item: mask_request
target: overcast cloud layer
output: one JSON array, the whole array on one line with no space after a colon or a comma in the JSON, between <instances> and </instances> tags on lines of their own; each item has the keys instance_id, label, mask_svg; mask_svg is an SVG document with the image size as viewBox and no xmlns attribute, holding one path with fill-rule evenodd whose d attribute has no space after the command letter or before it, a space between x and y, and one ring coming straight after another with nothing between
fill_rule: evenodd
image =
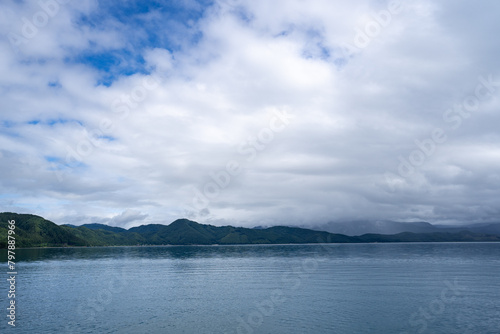
<instances>
[{"instance_id":1,"label":"overcast cloud layer","mask_svg":"<svg viewBox=\"0 0 500 334\"><path fill-rule=\"evenodd\" d=\"M182 217L216 225L230 224L239 226L320 224L329 221L372 219L450 223L499 222L500 212L500 40L499 1L470 2L465 0L388 2L384 1L284 0L154 1L4 1L0 4L0 163L0 210L38 214L61 224L105 223L123 228L150 223L168 223Z\"/></svg>"}]
</instances>

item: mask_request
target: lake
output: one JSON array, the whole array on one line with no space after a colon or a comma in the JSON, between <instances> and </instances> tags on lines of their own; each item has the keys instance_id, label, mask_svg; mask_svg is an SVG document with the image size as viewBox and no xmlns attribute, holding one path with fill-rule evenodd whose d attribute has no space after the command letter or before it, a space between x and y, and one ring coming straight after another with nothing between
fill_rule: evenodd
<instances>
[{"instance_id":1,"label":"lake","mask_svg":"<svg viewBox=\"0 0 500 334\"><path fill-rule=\"evenodd\" d=\"M193 246L17 249L16 314L16 328L7 325L8 287L5 278L0 286L0 301L3 312L0 333L215 333L298 333L400 333L500 333L500 243L414 243L410 244L332 244L308 245ZM1 250L4 276L7 277L6 250Z\"/></svg>"}]
</instances>

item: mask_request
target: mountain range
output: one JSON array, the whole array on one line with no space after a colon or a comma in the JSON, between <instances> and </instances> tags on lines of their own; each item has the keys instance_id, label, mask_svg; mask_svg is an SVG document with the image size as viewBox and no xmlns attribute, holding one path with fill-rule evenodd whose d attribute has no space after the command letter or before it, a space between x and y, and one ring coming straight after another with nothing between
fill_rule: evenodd
<instances>
[{"instance_id":1,"label":"mountain range","mask_svg":"<svg viewBox=\"0 0 500 334\"><path fill-rule=\"evenodd\" d=\"M388 235L406 232L419 233L440 233L444 232L453 233L457 233L461 231L467 231L475 233L491 234L500 235L500 223L491 223L464 225L457 226L449 225L434 225L427 222L398 222L386 220L379 220L377 221L357 221L335 222L330 222L326 224L316 225L309 227L310 229L342 234L350 236L356 236L369 233L376 234L384 234Z\"/></svg>"},{"instance_id":2,"label":"mountain range","mask_svg":"<svg viewBox=\"0 0 500 334\"><path fill-rule=\"evenodd\" d=\"M88 224L80 226L68 225L58 225L39 216L28 214L7 213L0 213L0 235L7 236L8 221L15 220L15 227L16 248L31 247L94 246L165 245L203 245L226 244L275 244L320 243L355 243L378 242L411 242L500 241L500 234L490 234L467 231L450 231L442 230L438 232L424 233L405 232L389 235L369 233L357 236L350 236L342 234L295 227L277 226L266 228L248 228L228 226L220 227L202 224L186 219L179 219L168 225L156 224L144 225L127 229L100 224ZM2 237L0 241L0 248L7 248L7 237Z\"/></svg>"}]
</instances>

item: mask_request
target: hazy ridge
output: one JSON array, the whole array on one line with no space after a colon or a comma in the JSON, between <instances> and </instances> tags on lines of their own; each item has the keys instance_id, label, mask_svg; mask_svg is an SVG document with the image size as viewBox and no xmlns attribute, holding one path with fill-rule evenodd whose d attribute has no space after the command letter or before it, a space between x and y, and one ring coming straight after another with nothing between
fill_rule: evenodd
<instances>
[{"instance_id":1,"label":"hazy ridge","mask_svg":"<svg viewBox=\"0 0 500 334\"><path fill-rule=\"evenodd\" d=\"M28 214L6 213L0 213L0 234L6 236L8 220L16 220L16 247L23 247L96 246L156 245L203 245L226 244L279 244L322 243L355 243L378 242L438 242L471 241L500 241L500 235L481 233L464 230L456 231L442 230L426 233L403 232L391 235L368 233L358 236L350 236L342 234L295 227L279 226L255 229L229 226L220 227L202 224L186 219L179 219L168 225L155 224L145 225L128 229L99 224L89 224L80 226L66 225L58 225L39 216ZM0 248L7 248L6 237L0 241Z\"/></svg>"}]
</instances>

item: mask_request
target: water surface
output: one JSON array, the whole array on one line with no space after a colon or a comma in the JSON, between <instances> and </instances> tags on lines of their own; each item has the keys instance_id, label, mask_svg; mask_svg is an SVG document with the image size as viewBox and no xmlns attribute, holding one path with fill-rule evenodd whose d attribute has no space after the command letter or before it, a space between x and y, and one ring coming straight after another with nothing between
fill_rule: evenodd
<instances>
[{"instance_id":1,"label":"water surface","mask_svg":"<svg viewBox=\"0 0 500 334\"><path fill-rule=\"evenodd\" d=\"M416 243L410 244L273 245L74 248L31 249L17 250L17 314L16 329L7 325L7 283L0 284L0 301L3 312L0 333L274 333L278 334L303 333L500 333L500 243ZM4 264L6 251L1 251Z\"/></svg>"}]
</instances>

